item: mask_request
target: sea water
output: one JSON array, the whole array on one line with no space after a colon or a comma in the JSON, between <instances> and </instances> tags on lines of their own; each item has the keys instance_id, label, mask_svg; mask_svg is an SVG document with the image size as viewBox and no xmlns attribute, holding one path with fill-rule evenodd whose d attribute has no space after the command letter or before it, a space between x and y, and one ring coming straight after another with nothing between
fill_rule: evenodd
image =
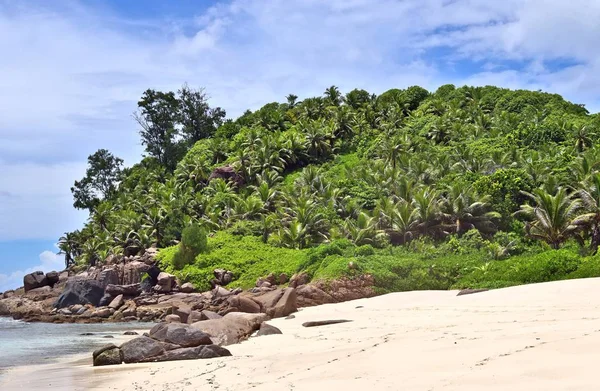
<instances>
[{"instance_id":1,"label":"sea water","mask_svg":"<svg viewBox=\"0 0 600 391\"><path fill-rule=\"evenodd\" d=\"M37 323L29 323L10 319L12 318L0 317L0 376L3 369L8 367L49 363L59 358L71 355L85 353L91 354L94 349L114 341L111 337L116 338L128 330L142 330L150 328L149 324L136 322L126 323L71 324Z\"/></svg>"}]
</instances>

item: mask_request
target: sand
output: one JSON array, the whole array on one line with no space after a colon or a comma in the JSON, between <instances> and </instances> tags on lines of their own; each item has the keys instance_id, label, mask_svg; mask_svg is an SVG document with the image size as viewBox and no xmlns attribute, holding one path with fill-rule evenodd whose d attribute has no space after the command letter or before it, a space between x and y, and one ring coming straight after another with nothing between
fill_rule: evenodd
<instances>
[{"instance_id":1,"label":"sand","mask_svg":"<svg viewBox=\"0 0 600 391\"><path fill-rule=\"evenodd\" d=\"M600 279L586 279L522 286L456 297L457 291L430 291L398 293L367 299L303 309L292 319L276 319L269 323L283 330L283 335L258 337L230 347L233 357L216 359L94 368L89 363L68 367L21 368L9 373L4 384L0 383L1 390L54 389L77 390L301 390L462 390L599 390L600 386L595 374L600 343ZM301 327L303 322L328 319L349 319L353 322L310 328Z\"/></svg>"}]
</instances>

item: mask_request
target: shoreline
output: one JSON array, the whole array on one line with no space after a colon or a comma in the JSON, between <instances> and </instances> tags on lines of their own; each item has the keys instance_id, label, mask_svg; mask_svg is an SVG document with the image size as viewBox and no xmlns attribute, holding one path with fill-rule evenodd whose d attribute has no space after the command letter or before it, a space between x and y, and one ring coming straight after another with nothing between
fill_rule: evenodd
<instances>
[{"instance_id":1,"label":"shoreline","mask_svg":"<svg viewBox=\"0 0 600 391\"><path fill-rule=\"evenodd\" d=\"M419 291L396 293L341 303L302 308L292 319L278 318L267 323L281 329L283 334L251 338L239 344L226 346L234 356L213 359L96 367L83 363L72 363L56 372L49 372L49 368L26 368L14 373L0 387L9 390L49 389L88 390L92 389L165 391L207 389L238 390L242 389L312 391L326 389L371 390L456 390L467 391L511 389L515 391L537 389L556 391L568 389L595 390L598 385L594 376L596 352L600 349L600 297L589 293L600 290L600 278L527 285L459 296L457 291ZM348 318L351 322L309 328L301 326L305 322ZM35 372L35 378L26 383L17 380ZM51 385L47 380L50 373L55 374Z\"/></svg>"}]
</instances>

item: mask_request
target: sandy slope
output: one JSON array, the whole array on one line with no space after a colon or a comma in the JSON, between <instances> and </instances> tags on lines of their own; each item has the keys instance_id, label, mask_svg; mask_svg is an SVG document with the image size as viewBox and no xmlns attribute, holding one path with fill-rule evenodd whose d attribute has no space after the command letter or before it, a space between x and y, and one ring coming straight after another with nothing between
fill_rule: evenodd
<instances>
[{"instance_id":1,"label":"sandy slope","mask_svg":"<svg viewBox=\"0 0 600 391\"><path fill-rule=\"evenodd\" d=\"M458 297L455 291L432 291L399 293L344 303L303 309L292 320L278 319L271 322L285 334L256 338L230 348L234 357L222 359L121 366L117 368L93 368L80 366L76 369L48 372L38 371L38 378L47 373L45 382L17 382L16 376L10 376L8 384L0 385L2 390L39 388L52 389L153 390L372 390L599 390L600 382L596 376L600 346L600 278L523 286ZM350 319L354 322L306 329L300 325L307 320Z\"/></svg>"}]
</instances>

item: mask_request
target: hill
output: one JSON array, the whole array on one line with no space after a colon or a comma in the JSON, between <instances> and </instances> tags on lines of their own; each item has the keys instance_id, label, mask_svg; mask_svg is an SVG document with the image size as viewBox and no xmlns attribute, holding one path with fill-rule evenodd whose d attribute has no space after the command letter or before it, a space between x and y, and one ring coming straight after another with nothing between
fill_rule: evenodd
<instances>
[{"instance_id":1,"label":"hill","mask_svg":"<svg viewBox=\"0 0 600 391\"><path fill-rule=\"evenodd\" d=\"M103 149L90 156L87 175L72 188L76 207L90 210L89 222L80 230L65 234L58 242L70 267L79 268L103 262L107 257L140 253L152 246L160 246L159 258L163 268L201 287L207 287L216 267L234 272L233 286L249 287L266 274L306 272L311 278L325 280L371 274L379 291L463 288L491 288L578 277L600 276L600 257L596 255L600 239L600 144L598 140L600 118L555 94L491 87L460 87L446 84L433 93L416 86L404 90L392 89L378 96L357 88L344 95L335 87L328 88L322 96L300 100L291 94L285 103L269 103L234 120L226 120L224 109L210 107L203 91L183 86L178 92L145 91L136 116L147 155L140 163L123 170L122 160Z\"/></svg>"}]
</instances>

